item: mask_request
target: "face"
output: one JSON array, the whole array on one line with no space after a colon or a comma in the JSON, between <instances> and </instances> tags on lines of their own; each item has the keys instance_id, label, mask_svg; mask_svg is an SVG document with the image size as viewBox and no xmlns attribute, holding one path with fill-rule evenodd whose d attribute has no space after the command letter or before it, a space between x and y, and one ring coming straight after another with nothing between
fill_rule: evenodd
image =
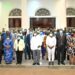
<instances>
[{"instance_id":1,"label":"face","mask_svg":"<svg viewBox=\"0 0 75 75\"><path fill-rule=\"evenodd\" d=\"M54 33L57 34L56 30Z\"/></svg>"},{"instance_id":2,"label":"face","mask_svg":"<svg viewBox=\"0 0 75 75\"><path fill-rule=\"evenodd\" d=\"M32 32L29 33L32 34Z\"/></svg>"},{"instance_id":3,"label":"face","mask_svg":"<svg viewBox=\"0 0 75 75\"><path fill-rule=\"evenodd\" d=\"M63 31L61 30L58 32L63 33Z\"/></svg>"},{"instance_id":4,"label":"face","mask_svg":"<svg viewBox=\"0 0 75 75\"><path fill-rule=\"evenodd\" d=\"M48 35L51 37L54 35L51 33Z\"/></svg>"},{"instance_id":5,"label":"face","mask_svg":"<svg viewBox=\"0 0 75 75\"><path fill-rule=\"evenodd\" d=\"M19 40L20 38L21 37L16 38Z\"/></svg>"},{"instance_id":6,"label":"face","mask_svg":"<svg viewBox=\"0 0 75 75\"><path fill-rule=\"evenodd\" d=\"M7 37L7 41L8 40L11 38Z\"/></svg>"},{"instance_id":7,"label":"face","mask_svg":"<svg viewBox=\"0 0 75 75\"><path fill-rule=\"evenodd\" d=\"M36 34L38 33L34 33L34 36L38 35Z\"/></svg>"}]
</instances>

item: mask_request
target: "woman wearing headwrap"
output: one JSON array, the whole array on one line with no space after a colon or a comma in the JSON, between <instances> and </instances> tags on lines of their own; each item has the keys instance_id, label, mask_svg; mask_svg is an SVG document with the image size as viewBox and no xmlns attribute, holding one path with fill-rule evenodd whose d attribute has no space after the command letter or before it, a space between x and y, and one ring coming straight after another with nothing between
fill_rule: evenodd
<instances>
[{"instance_id":1,"label":"woman wearing headwrap","mask_svg":"<svg viewBox=\"0 0 75 75\"><path fill-rule=\"evenodd\" d=\"M4 46L4 55L5 63L7 64L11 64L13 59L13 42L9 37L8 35L7 37L3 44Z\"/></svg>"}]
</instances>

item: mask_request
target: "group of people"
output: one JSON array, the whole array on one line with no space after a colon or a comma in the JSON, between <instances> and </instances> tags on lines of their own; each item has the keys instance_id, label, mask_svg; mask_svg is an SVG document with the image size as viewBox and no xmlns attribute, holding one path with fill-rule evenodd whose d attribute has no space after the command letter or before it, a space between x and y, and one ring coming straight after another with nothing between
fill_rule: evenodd
<instances>
[{"instance_id":1,"label":"group of people","mask_svg":"<svg viewBox=\"0 0 75 75\"><path fill-rule=\"evenodd\" d=\"M33 36L30 42L31 48L31 49L33 52L33 58L34 62L33 65L38 64L39 64L40 60L40 54L42 51L42 57L43 59L46 54L47 54L48 61L49 63L47 64L52 65L54 65L55 56L56 58L57 56L58 64L58 65L62 64L65 65L65 62L64 61L66 57L66 35L62 29L61 29L57 32L53 32L51 29L50 31L46 33L44 32L39 32L41 33L37 32L34 32ZM56 52L56 56L55 55Z\"/></svg>"},{"instance_id":2,"label":"group of people","mask_svg":"<svg viewBox=\"0 0 75 75\"><path fill-rule=\"evenodd\" d=\"M65 31L61 29L57 30L58 31L51 29L45 29L37 28L34 30L30 30L26 31L28 30L26 29L22 31L22 30L15 31L17 32L11 31L7 31L5 32L4 28L2 32L0 35L0 63L2 63L2 58L3 56L6 64L10 64L12 63L14 58L13 55L14 57L14 51L16 55L15 59L16 57L16 64L22 64L22 60L23 54L24 53L25 60L29 60L32 59L33 61L33 65L40 65L40 61L41 57L43 61L44 60L46 59L48 61L48 65L54 65L55 58L58 62L58 65L63 64L61 65L65 65L65 62L64 62L66 58L66 52L69 52L70 53L72 49L72 46L73 48L75 44L74 40L75 42L75 35L74 37L75 33L73 32ZM70 44L73 43L72 45ZM73 41L72 39L73 37Z\"/></svg>"}]
</instances>

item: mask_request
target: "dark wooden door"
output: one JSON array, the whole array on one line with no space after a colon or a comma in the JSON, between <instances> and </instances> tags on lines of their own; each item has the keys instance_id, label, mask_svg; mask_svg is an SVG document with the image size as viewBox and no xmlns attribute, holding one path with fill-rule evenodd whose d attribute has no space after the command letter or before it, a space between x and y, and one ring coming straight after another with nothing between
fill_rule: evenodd
<instances>
[{"instance_id":1,"label":"dark wooden door","mask_svg":"<svg viewBox=\"0 0 75 75\"><path fill-rule=\"evenodd\" d=\"M21 28L21 18L9 18L9 28Z\"/></svg>"},{"instance_id":2,"label":"dark wooden door","mask_svg":"<svg viewBox=\"0 0 75 75\"><path fill-rule=\"evenodd\" d=\"M67 27L75 27L75 17L68 17L67 20Z\"/></svg>"},{"instance_id":3,"label":"dark wooden door","mask_svg":"<svg viewBox=\"0 0 75 75\"><path fill-rule=\"evenodd\" d=\"M30 18L30 28L39 28L37 27L44 28L55 28L55 18Z\"/></svg>"}]
</instances>

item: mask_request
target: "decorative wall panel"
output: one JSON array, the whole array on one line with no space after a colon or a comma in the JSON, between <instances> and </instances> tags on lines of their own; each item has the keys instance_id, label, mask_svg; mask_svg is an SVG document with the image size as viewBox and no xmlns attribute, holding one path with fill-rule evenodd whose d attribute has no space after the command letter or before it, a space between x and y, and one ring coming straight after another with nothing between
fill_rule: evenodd
<instances>
[{"instance_id":1,"label":"decorative wall panel","mask_svg":"<svg viewBox=\"0 0 75 75\"><path fill-rule=\"evenodd\" d=\"M51 15L50 11L44 8L40 8L42 9L37 10L35 14L35 16L50 16Z\"/></svg>"}]
</instances>

